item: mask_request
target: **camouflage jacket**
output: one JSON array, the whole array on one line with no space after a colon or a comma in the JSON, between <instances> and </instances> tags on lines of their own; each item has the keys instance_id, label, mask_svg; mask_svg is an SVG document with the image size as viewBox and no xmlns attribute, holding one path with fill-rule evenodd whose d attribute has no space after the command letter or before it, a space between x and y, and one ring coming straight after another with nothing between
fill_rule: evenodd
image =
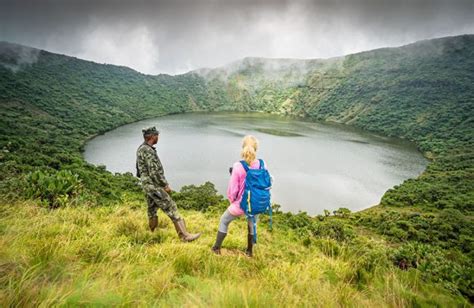
<instances>
[{"instance_id":1,"label":"camouflage jacket","mask_svg":"<svg viewBox=\"0 0 474 308\"><path fill-rule=\"evenodd\" d=\"M157 189L166 187L168 183L164 175L164 170L155 148L151 146L146 143L142 143L137 150L137 170L140 175L142 186L145 192L152 192L157 190Z\"/></svg>"}]
</instances>

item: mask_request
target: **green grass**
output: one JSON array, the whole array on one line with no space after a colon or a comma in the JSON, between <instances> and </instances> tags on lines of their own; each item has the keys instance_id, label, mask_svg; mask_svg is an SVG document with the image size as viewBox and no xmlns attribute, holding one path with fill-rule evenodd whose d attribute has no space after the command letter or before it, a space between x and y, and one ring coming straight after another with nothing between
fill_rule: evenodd
<instances>
[{"instance_id":1,"label":"green grass","mask_svg":"<svg viewBox=\"0 0 474 308\"><path fill-rule=\"evenodd\" d=\"M360 246L339 245L330 239L314 238L311 245L304 245L298 235L291 230L277 226L271 234L262 223L259 229L260 239L253 258L246 257L243 251L245 247L245 223L243 219L234 223L224 243L223 256L217 256L210 252L219 218L218 214L182 210L190 230L203 232L202 237L193 243L180 243L169 219L161 213L158 231L153 233L147 230L145 205L135 201L128 201L124 204L107 207L68 207L52 210L40 207L32 201L0 205L0 303L4 306L90 305L95 306L217 306L221 307L314 306L334 307L339 306L389 307L410 306L469 306L465 300L421 279L416 271L402 271L388 263L383 252L384 241L364 235L357 238Z\"/></svg>"}]
</instances>

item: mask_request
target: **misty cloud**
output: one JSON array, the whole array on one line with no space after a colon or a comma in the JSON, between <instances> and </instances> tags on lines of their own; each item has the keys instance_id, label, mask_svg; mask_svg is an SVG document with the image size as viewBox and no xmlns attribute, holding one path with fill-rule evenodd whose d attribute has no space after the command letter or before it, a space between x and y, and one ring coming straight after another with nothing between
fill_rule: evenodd
<instances>
[{"instance_id":1,"label":"misty cloud","mask_svg":"<svg viewBox=\"0 0 474 308\"><path fill-rule=\"evenodd\" d=\"M327 58L387 46L398 46L422 39L469 33L474 33L474 1L449 0L377 0L263 1L219 1L215 0L199 1L51 1L9 1L0 1L0 40L14 42L99 62L125 65L147 74L165 73L176 74L199 68L221 66L245 57L300 58Z\"/></svg>"},{"instance_id":2,"label":"misty cloud","mask_svg":"<svg viewBox=\"0 0 474 308\"><path fill-rule=\"evenodd\" d=\"M24 67L34 64L38 59L39 54L41 50L34 49L19 45L10 45L4 44L0 42L0 54L3 56L0 59L0 65L10 70L15 73L22 69Z\"/></svg>"},{"instance_id":3,"label":"misty cloud","mask_svg":"<svg viewBox=\"0 0 474 308\"><path fill-rule=\"evenodd\" d=\"M75 56L85 59L90 59L100 63L104 63L127 66L144 73L152 74L159 63L159 47L152 41L152 35L146 26L143 26L130 29L123 27L117 29L117 27L108 27L105 25L100 25L90 30L82 39L81 49Z\"/></svg>"}]
</instances>

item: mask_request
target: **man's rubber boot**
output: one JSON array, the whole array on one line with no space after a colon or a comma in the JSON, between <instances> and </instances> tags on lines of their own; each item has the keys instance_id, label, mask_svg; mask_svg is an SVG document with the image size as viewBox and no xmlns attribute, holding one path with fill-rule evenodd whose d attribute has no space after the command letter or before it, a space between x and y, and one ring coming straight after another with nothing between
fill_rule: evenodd
<instances>
[{"instance_id":1,"label":"man's rubber boot","mask_svg":"<svg viewBox=\"0 0 474 308\"><path fill-rule=\"evenodd\" d=\"M182 241L189 242L193 241L198 238L199 238L201 234L200 233L194 234L192 234L188 233L186 227L184 219L181 218L181 219L174 221L173 222L174 225L176 230L179 237Z\"/></svg>"},{"instance_id":2,"label":"man's rubber boot","mask_svg":"<svg viewBox=\"0 0 474 308\"><path fill-rule=\"evenodd\" d=\"M158 217L154 216L156 217L149 218L149 227L152 232L155 230L158 225Z\"/></svg>"},{"instance_id":3,"label":"man's rubber boot","mask_svg":"<svg viewBox=\"0 0 474 308\"><path fill-rule=\"evenodd\" d=\"M250 227L248 227L248 233L247 246L246 253L248 257L253 257L253 236L250 232Z\"/></svg>"},{"instance_id":4,"label":"man's rubber boot","mask_svg":"<svg viewBox=\"0 0 474 308\"><path fill-rule=\"evenodd\" d=\"M222 243L227 234L222 232L218 231L216 238L216 242L215 243L211 249L215 254L220 255L221 253L220 248L221 250Z\"/></svg>"}]
</instances>

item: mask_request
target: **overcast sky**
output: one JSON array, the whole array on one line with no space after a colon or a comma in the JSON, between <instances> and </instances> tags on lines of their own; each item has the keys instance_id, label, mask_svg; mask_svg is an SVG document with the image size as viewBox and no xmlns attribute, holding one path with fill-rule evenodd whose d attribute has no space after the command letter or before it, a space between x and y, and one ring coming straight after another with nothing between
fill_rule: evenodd
<instances>
[{"instance_id":1,"label":"overcast sky","mask_svg":"<svg viewBox=\"0 0 474 308\"><path fill-rule=\"evenodd\" d=\"M164 73L173 74L182 73L196 68L220 66L247 56L281 58L327 58L387 46L400 46L417 40L438 37L474 33L474 0L337 0L305 1L211 0L129 1L111 0L107 1L93 0L78 1L66 0L53 1L31 0L0 0L0 40L18 43L94 61L128 66L143 73L152 74Z\"/></svg>"}]
</instances>

